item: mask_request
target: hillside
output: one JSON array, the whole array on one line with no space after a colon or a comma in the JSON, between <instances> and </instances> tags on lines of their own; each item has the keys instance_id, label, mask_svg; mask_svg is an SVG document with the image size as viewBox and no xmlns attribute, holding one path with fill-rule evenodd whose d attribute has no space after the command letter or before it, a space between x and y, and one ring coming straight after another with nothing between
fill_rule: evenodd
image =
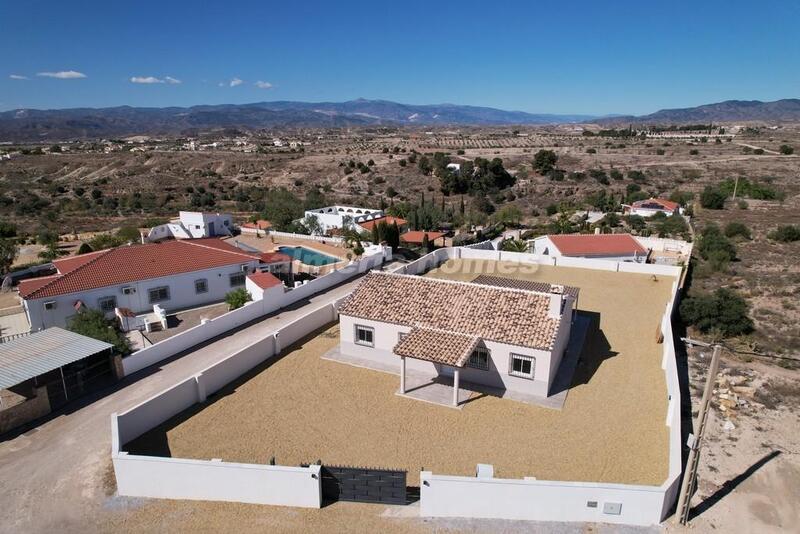
<instances>
[{"instance_id":1,"label":"hillside","mask_svg":"<svg viewBox=\"0 0 800 534\"><path fill-rule=\"evenodd\" d=\"M632 122L636 123L663 124L698 123L741 121L764 121L777 122L800 121L800 99L784 99L772 102L732 100L688 108L664 109L648 115L638 116L619 116L596 121L603 124L619 124Z\"/></svg>"}]
</instances>

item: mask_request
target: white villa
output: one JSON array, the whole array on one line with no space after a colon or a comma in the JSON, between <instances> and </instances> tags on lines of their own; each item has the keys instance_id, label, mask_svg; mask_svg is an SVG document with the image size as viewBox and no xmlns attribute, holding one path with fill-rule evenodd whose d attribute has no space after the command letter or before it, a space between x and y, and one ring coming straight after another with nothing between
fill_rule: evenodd
<instances>
[{"instance_id":1,"label":"white villa","mask_svg":"<svg viewBox=\"0 0 800 534\"><path fill-rule=\"evenodd\" d=\"M562 256L636 262L641 263L646 262L649 251L635 237L629 234L553 234L539 237L528 241L529 252L534 254L558 257Z\"/></svg>"},{"instance_id":2,"label":"white villa","mask_svg":"<svg viewBox=\"0 0 800 534\"><path fill-rule=\"evenodd\" d=\"M223 237L233 235L233 220L231 214L180 211L178 218L172 220L168 223L154 227L143 238L143 242L156 242L167 239L192 239L214 237Z\"/></svg>"},{"instance_id":3,"label":"white villa","mask_svg":"<svg viewBox=\"0 0 800 534\"><path fill-rule=\"evenodd\" d=\"M247 275L258 271L283 272L291 269L291 257L277 253L252 253L241 250L221 239L171 240L160 243L118 247L60 259L53 261L58 274L20 281L19 294L32 331L54 326L65 327L72 316L84 307L98 309L113 318L118 308L124 317L151 311L184 309L222 301L227 293L233 289L246 286Z\"/></svg>"},{"instance_id":4,"label":"white villa","mask_svg":"<svg viewBox=\"0 0 800 534\"><path fill-rule=\"evenodd\" d=\"M663 213L668 216L683 214L683 210L678 203L668 200L656 198L651 198L634 202L630 205L622 206L629 215L638 215L645 218L650 217L658 213Z\"/></svg>"},{"instance_id":5,"label":"white villa","mask_svg":"<svg viewBox=\"0 0 800 534\"><path fill-rule=\"evenodd\" d=\"M479 283L454 281L382 272L370 272L339 310L340 334L340 353L364 366L400 372L400 394L405 394L407 369L438 377L453 378L453 405L457 406L460 380L505 392L513 392L536 397L547 397L568 343L577 293L577 289L547 284L521 283L527 287L516 287L506 279L496 283L495 277L487 277Z\"/></svg>"},{"instance_id":6,"label":"white villa","mask_svg":"<svg viewBox=\"0 0 800 534\"><path fill-rule=\"evenodd\" d=\"M385 216L383 210L348 206L340 206L336 205L304 211L306 217L312 217L317 219L320 225L323 234L332 229L340 229L344 227L347 217L355 225Z\"/></svg>"}]
</instances>

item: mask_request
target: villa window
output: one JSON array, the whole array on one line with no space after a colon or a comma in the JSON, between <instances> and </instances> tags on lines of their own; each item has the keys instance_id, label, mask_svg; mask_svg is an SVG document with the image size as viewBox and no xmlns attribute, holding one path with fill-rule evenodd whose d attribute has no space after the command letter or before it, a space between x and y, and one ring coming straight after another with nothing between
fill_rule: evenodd
<instances>
[{"instance_id":1,"label":"villa window","mask_svg":"<svg viewBox=\"0 0 800 534\"><path fill-rule=\"evenodd\" d=\"M374 347L374 328L364 326L360 325L356 325L355 330L355 343L359 345Z\"/></svg>"},{"instance_id":2,"label":"villa window","mask_svg":"<svg viewBox=\"0 0 800 534\"><path fill-rule=\"evenodd\" d=\"M524 378L533 379L535 372L535 358L531 357L512 353L511 356L510 369L509 373L510 375Z\"/></svg>"},{"instance_id":3,"label":"villa window","mask_svg":"<svg viewBox=\"0 0 800 534\"><path fill-rule=\"evenodd\" d=\"M406 332L398 332L398 342L401 342L407 337L408 333Z\"/></svg>"},{"instance_id":4,"label":"villa window","mask_svg":"<svg viewBox=\"0 0 800 534\"><path fill-rule=\"evenodd\" d=\"M237 272L239 273L234 273L230 275L230 286L233 287L241 286L245 285L246 275L244 272Z\"/></svg>"},{"instance_id":5,"label":"villa window","mask_svg":"<svg viewBox=\"0 0 800 534\"><path fill-rule=\"evenodd\" d=\"M488 349L484 347L477 347L471 354L467 363L469 367L478 369L483 370L489 370L489 362L490 354Z\"/></svg>"},{"instance_id":6,"label":"villa window","mask_svg":"<svg viewBox=\"0 0 800 534\"><path fill-rule=\"evenodd\" d=\"M148 292L149 297L149 301L151 304L168 300L170 299L170 292L168 286L163 286L150 289Z\"/></svg>"},{"instance_id":7,"label":"villa window","mask_svg":"<svg viewBox=\"0 0 800 534\"><path fill-rule=\"evenodd\" d=\"M200 294L209 292L208 291L208 283L207 279L199 279L194 282L196 294Z\"/></svg>"},{"instance_id":8,"label":"villa window","mask_svg":"<svg viewBox=\"0 0 800 534\"><path fill-rule=\"evenodd\" d=\"M115 310L117 304L115 296L109 296L98 299L98 305L100 310L104 312L110 312Z\"/></svg>"},{"instance_id":9,"label":"villa window","mask_svg":"<svg viewBox=\"0 0 800 534\"><path fill-rule=\"evenodd\" d=\"M46 301L48 302L44 302L44 309L47 310L52 310L56 309L57 305L56 301Z\"/></svg>"}]
</instances>

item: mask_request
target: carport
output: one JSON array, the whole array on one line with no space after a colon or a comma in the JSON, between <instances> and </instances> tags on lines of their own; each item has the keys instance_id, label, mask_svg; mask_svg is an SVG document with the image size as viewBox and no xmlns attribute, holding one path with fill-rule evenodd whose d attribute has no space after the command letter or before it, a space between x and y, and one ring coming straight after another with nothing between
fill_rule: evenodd
<instances>
[{"instance_id":1,"label":"carport","mask_svg":"<svg viewBox=\"0 0 800 534\"><path fill-rule=\"evenodd\" d=\"M52 409L111 382L116 379L113 360L114 345L56 327L28 334L0 344L0 390L3 394L0 398L0 432L49 413Z\"/></svg>"}]
</instances>

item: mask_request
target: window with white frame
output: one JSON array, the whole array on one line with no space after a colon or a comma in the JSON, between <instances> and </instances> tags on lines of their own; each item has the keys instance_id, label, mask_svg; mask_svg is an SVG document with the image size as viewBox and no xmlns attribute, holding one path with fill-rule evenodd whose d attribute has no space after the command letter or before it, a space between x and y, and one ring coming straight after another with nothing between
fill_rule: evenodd
<instances>
[{"instance_id":1,"label":"window with white frame","mask_svg":"<svg viewBox=\"0 0 800 534\"><path fill-rule=\"evenodd\" d=\"M533 357L516 354L511 353L511 357L509 374L515 376L524 378L533 379L535 372L535 358Z\"/></svg>"},{"instance_id":2,"label":"window with white frame","mask_svg":"<svg viewBox=\"0 0 800 534\"><path fill-rule=\"evenodd\" d=\"M208 293L208 283L207 279L198 279L194 282L196 294Z\"/></svg>"},{"instance_id":3,"label":"window with white frame","mask_svg":"<svg viewBox=\"0 0 800 534\"><path fill-rule=\"evenodd\" d=\"M361 325L355 325L355 343L361 345L367 346L374 347L374 328Z\"/></svg>"},{"instance_id":4,"label":"window with white frame","mask_svg":"<svg viewBox=\"0 0 800 534\"><path fill-rule=\"evenodd\" d=\"M398 342L401 342L407 337L408 333L406 332L398 332Z\"/></svg>"},{"instance_id":5,"label":"window with white frame","mask_svg":"<svg viewBox=\"0 0 800 534\"><path fill-rule=\"evenodd\" d=\"M117 304L115 296L105 296L107 297L102 297L98 299L98 306L101 311L106 312L110 312L115 310Z\"/></svg>"},{"instance_id":6,"label":"window with white frame","mask_svg":"<svg viewBox=\"0 0 800 534\"><path fill-rule=\"evenodd\" d=\"M56 309L57 305L56 301L46 301L48 302L44 302L44 309L47 310L52 310Z\"/></svg>"},{"instance_id":7,"label":"window with white frame","mask_svg":"<svg viewBox=\"0 0 800 534\"><path fill-rule=\"evenodd\" d=\"M168 300L170 299L170 292L168 286L162 286L160 287L152 288L148 290L149 301L151 304Z\"/></svg>"},{"instance_id":8,"label":"window with white frame","mask_svg":"<svg viewBox=\"0 0 800 534\"><path fill-rule=\"evenodd\" d=\"M246 273L242 272L237 272L239 273L234 273L230 274L230 286L233 287L241 286L245 285L246 277Z\"/></svg>"},{"instance_id":9,"label":"window with white frame","mask_svg":"<svg viewBox=\"0 0 800 534\"><path fill-rule=\"evenodd\" d=\"M489 361L490 355L489 350L485 347L476 347L476 349L472 352L467 363L469 367L478 369L483 370L489 370Z\"/></svg>"}]
</instances>

